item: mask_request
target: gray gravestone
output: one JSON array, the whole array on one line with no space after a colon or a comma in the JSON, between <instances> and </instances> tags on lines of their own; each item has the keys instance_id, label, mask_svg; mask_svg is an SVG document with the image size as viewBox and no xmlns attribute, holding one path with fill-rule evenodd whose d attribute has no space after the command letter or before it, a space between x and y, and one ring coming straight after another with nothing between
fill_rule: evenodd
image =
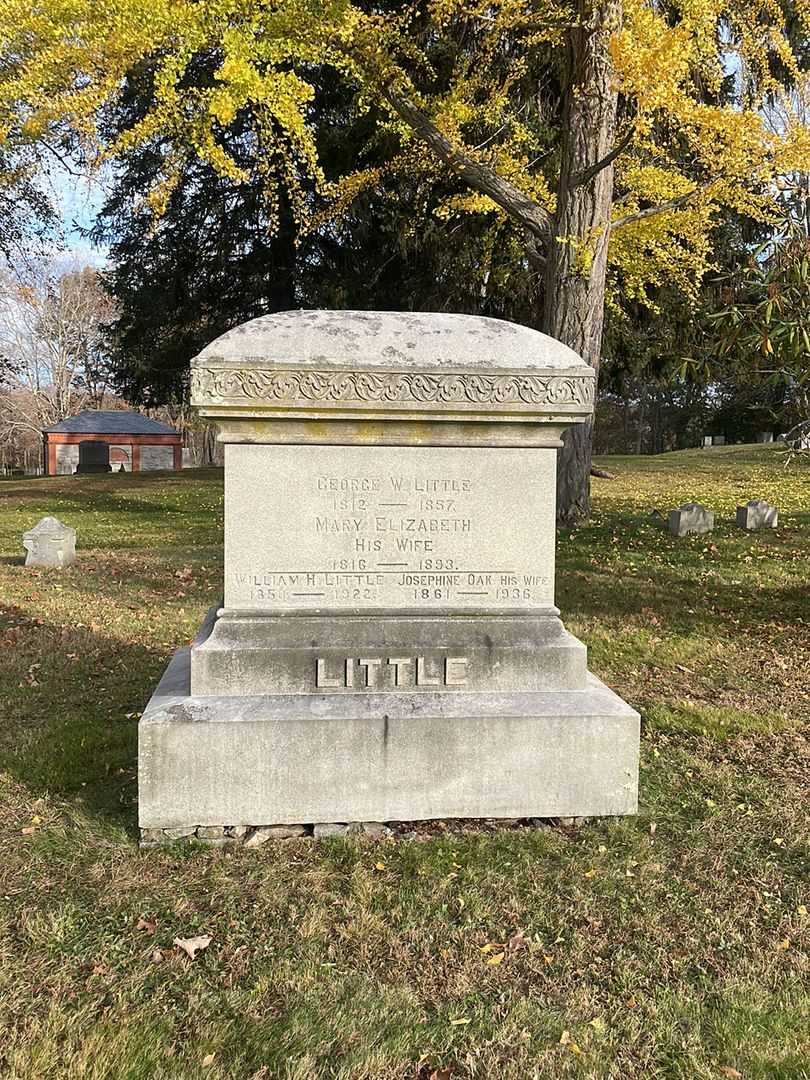
<instances>
[{"instance_id":1,"label":"gray gravestone","mask_svg":"<svg viewBox=\"0 0 810 1080\"><path fill-rule=\"evenodd\" d=\"M45 516L32 529L23 534L23 545L27 552L25 566L34 566L62 568L69 565L75 561L75 547L76 533L74 529L61 523L56 517Z\"/></svg>"},{"instance_id":2,"label":"gray gravestone","mask_svg":"<svg viewBox=\"0 0 810 1080\"><path fill-rule=\"evenodd\" d=\"M736 521L737 526L746 530L753 531L765 528L774 528L778 526L778 509L764 500L753 500L742 506L737 506Z\"/></svg>"},{"instance_id":3,"label":"gray gravestone","mask_svg":"<svg viewBox=\"0 0 810 1080\"><path fill-rule=\"evenodd\" d=\"M592 416L595 374L572 350L538 332L500 320L458 315L297 311L256 319L216 339L192 363L192 401L202 418L216 422L226 454L224 605L211 611L192 647L176 654L141 719L139 814L143 835L188 825L253 827L385 821L456 817L496 818L612 815L636 812L639 716L586 669L586 648L565 630L554 602L556 456L563 430Z\"/></svg>"},{"instance_id":4,"label":"gray gravestone","mask_svg":"<svg viewBox=\"0 0 810 1080\"><path fill-rule=\"evenodd\" d=\"M680 537L693 533L698 534L710 532L714 527L714 513L697 503L687 503L669 513L668 518L668 527L671 534Z\"/></svg>"}]
</instances>

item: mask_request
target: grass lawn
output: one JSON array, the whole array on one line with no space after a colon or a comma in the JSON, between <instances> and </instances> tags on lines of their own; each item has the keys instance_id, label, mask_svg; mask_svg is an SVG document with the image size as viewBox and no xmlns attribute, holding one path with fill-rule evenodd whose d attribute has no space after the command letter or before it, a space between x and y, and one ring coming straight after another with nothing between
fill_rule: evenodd
<instances>
[{"instance_id":1,"label":"grass lawn","mask_svg":"<svg viewBox=\"0 0 810 1080\"><path fill-rule=\"evenodd\" d=\"M558 603L569 628L589 645L591 668L643 713L640 816L576 827L494 828L484 823L420 829L415 839L284 841L252 851L185 848L139 852L135 842L137 717L172 651L190 639L220 590L222 501L220 472L69 478L0 482L0 1077L25 1077L421 1080L596 1077L810 1078L810 841L810 467L785 466L774 448L727 447L644 459L604 459L619 478L596 482L592 525L559 539ZM64 572L24 569L19 536L47 512L77 528L80 562ZM675 540L648 523L647 515L693 498L715 509L719 523L712 535ZM781 509L778 531L747 535L731 524L736 503L766 497ZM211 944L192 961L172 942L209 933Z\"/></svg>"}]
</instances>

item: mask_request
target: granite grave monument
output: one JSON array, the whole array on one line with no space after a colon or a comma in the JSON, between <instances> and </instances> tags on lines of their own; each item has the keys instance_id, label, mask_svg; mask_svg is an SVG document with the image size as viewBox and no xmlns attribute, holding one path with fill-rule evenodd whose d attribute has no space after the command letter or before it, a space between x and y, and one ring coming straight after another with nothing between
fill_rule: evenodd
<instances>
[{"instance_id":1,"label":"granite grave monument","mask_svg":"<svg viewBox=\"0 0 810 1080\"><path fill-rule=\"evenodd\" d=\"M143 840L150 844L170 835L255 836L270 826L428 819L616 815L636 812L639 715L586 669L586 647L565 630L554 602L556 456L563 430L592 416L595 373L570 349L543 334L505 321L451 314L297 311L255 319L214 340L192 362L192 402L202 417L216 422L225 453L225 556L223 604L211 611L192 647L176 653L139 723L139 813Z\"/></svg>"}]
</instances>

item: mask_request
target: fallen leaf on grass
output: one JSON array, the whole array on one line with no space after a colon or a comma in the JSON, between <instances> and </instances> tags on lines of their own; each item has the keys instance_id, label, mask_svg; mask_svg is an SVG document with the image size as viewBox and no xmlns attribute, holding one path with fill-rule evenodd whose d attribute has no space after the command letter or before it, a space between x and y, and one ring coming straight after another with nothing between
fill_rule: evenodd
<instances>
[{"instance_id":1,"label":"fallen leaf on grass","mask_svg":"<svg viewBox=\"0 0 810 1080\"><path fill-rule=\"evenodd\" d=\"M442 1068L432 1071L428 1080L452 1080L452 1068Z\"/></svg>"},{"instance_id":2,"label":"fallen leaf on grass","mask_svg":"<svg viewBox=\"0 0 810 1080\"><path fill-rule=\"evenodd\" d=\"M564 1030L561 1034L559 1041L561 1045L565 1046L569 1051L577 1056L581 1056L583 1052L581 1048L571 1037L570 1032Z\"/></svg>"},{"instance_id":3,"label":"fallen leaf on grass","mask_svg":"<svg viewBox=\"0 0 810 1080\"><path fill-rule=\"evenodd\" d=\"M211 1053L202 1058L202 1067L207 1068L214 1064L215 1058L215 1053Z\"/></svg>"},{"instance_id":4,"label":"fallen leaf on grass","mask_svg":"<svg viewBox=\"0 0 810 1080\"><path fill-rule=\"evenodd\" d=\"M195 959L197 952L204 950L211 944L212 936L205 934L189 938L185 938L175 937L173 944L187 954L191 960Z\"/></svg>"},{"instance_id":5,"label":"fallen leaf on grass","mask_svg":"<svg viewBox=\"0 0 810 1080\"><path fill-rule=\"evenodd\" d=\"M510 937L507 943L507 951L512 952L517 952L522 950L528 948L528 944L522 932L523 931L518 931Z\"/></svg>"},{"instance_id":6,"label":"fallen leaf on grass","mask_svg":"<svg viewBox=\"0 0 810 1080\"><path fill-rule=\"evenodd\" d=\"M92 974L95 976L102 976L108 974L109 969L102 963L97 963L92 970Z\"/></svg>"},{"instance_id":7,"label":"fallen leaf on grass","mask_svg":"<svg viewBox=\"0 0 810 1080\"><path fill-rule=\"evenodd\" d=\"M164 954L160 948L156 948L151 954L150 960L154 963L159 963L163 962L164 958Z\"/></svg>"},{"instance_id":8,"label":"fallen leaf on grass","mask_svg":"<svg viewBox=\"0 0 810 1080\"><path fill-rule=\"evenodd\" d=\"M471 1021L467 1018L458 1018L450 1020L450 1026L460 1026L469 1024Z\"/></svg>"},{"instance_id":9,"label":"fallen leaf on grass","mask_svg":"<svg viewBox=\"0 0 810 1080\"><path fill-rule=\"evenodd\" d=\"M37 826L26 826L28 827L23 827L21 831L22 835L31 835L37 832Z\"/></svg>"},{"instance_id":10,"label":"fallen leaf on grass","mask_svg":"<svg viewBox=\"0 0 810 1080\"><path fill-rule=\"evenodd\" d=\"M502 953L495 954L489 957L486 962L488 966L494 966L499 965L503 960L505 955L502 951Z\"/></svg>"},{"instance_id":11,"label":"fallen leaf on grass","mask_svg":"<svg viewBox=\"0 0 810 1080\"><path fill-rule=\"evenodd\" d=\"M786 951L790 946L790 940L786 938L778 942L776 947L778 951Z\"/></svg>"},{"instance_id":12,"label":"fallen leaf on grass","mask_svg":"<svg viewBox=\"0 0 810 1080\"><path fill-rule=\"evenodd\" d=\"M137 921L135 927L136 931L142 931L150 933L154 933L156 929L156 922L152 920L140 916Z\"/></svg>"},{"instance_id":13,"label":"fallen leaf on grass","mask_svg":"<svg viewBox=\"0 0 810 1080\"><path fill-rule=\"evenodd\" d=\"M744 1075L731 1066L725 1065L719 1067L719 1072L725 1076L732 1078L740 1078Z\"/></svg>"}]
</instances>

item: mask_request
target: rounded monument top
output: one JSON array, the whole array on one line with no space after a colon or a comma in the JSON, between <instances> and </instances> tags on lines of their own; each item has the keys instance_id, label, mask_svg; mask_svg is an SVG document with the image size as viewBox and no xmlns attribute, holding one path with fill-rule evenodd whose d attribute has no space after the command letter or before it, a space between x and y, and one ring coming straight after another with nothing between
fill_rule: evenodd
<instances>
[{"instance_id":1,"label":"rounded monument top","mask_svg":"<svg viewBox=\"0 0 810 1080\"><path fill-rule=\"evenodd\" d=\"M293 365L297 367L420 370L476 370L567 371L587 366L577 353L552 337L519 324L488 317L449 313L310 310L295 310L256 318L231 329L206 346L195 359L195 366L216 362L231 362Z\"/></svg>"},{"instance_id":2,"label":"rounded monument top","mask_svg":"<svg viewBox=\"0 0 810 1080\"><path fill-rule=\"evenodd\" d=\"M552 424L582 422L593 411L595 372L573 350L547 335L507 321L471 315L436 313L300 310L264 316L238 326L213 341L194 358L191 367L191 402L203 416L217 419L221 428L226 419L282 419L292 421L514 421ZM390 438L401 437L401 429L389 428Z\"/></svg>"}]
</instances>

